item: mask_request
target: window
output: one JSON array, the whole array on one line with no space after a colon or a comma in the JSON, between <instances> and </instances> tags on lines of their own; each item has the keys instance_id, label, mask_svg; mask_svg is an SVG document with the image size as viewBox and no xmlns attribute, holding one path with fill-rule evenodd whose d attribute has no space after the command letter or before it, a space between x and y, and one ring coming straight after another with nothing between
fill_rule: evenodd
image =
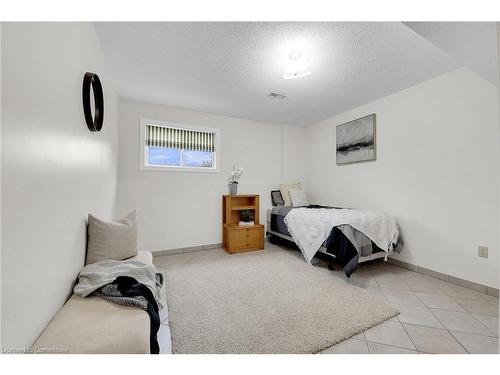
<instances>
[{"instance_id":1,"label":"window","mask_svg":"<svg viewBox=\"0 0 500 375\"><path fill-rule=\"evenodd\" d=\"M159 121L145 120L141 120L141 168L146 169L150 169L204 171L217 171L217 163L218 129L201 128L182 124L176 124Z\"/></svg>"}]
</instances>

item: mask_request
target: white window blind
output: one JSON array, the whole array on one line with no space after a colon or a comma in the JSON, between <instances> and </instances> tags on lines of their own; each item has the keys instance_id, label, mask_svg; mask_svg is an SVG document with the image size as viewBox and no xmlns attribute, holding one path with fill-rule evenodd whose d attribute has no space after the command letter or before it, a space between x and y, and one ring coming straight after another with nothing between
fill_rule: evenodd
<instances>
[{"instance_id":1,"label":"white window blind","mask_svg":"<svg viewBox=\"0 0 500 375\"><path fill-rule=\"evenodd\" d=\"M215 132L198 131L186 129L153 125L148 124L146 127L146 135L145 139L147 147L173 148L194 151L215 152Z\"/></svg>"}]
</instances>

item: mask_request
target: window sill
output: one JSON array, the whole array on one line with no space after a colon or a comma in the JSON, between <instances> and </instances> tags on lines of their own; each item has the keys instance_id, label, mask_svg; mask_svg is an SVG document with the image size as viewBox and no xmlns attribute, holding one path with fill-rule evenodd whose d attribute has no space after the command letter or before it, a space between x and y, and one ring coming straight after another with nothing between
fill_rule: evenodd
<instances>
[{"instance_id":1,"label":"window sill","mask_svg":"<svg viewBox=\"0 0 500 375\"><path fill-rule=\"evenodd\" d=\"M188 168L184 167L162 166L150 166L144 165L139 169L147 171L176 172L199 173L208 173L217 174L221 171L217 168L214 169L210 168L198 168L194 167Z\"/></svg>"}]
</instances>

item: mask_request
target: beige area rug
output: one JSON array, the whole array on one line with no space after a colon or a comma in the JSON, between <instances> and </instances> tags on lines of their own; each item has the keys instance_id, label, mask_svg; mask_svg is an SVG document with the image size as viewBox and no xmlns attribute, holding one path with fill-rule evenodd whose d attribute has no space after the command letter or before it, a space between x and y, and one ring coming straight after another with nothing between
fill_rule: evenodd
<instances>
[{"instance_id":1,"label":"beige area rug","mask_svg":"<svg viewBox=\"0 0 500 375\"><path fill-rule=\"evenodd\" d=\"M172 340L173 353L315 353L376 325L398 314L398 312L382 301L332 275L326 268L307 265L298 253L267 244L265 251L228 255L221 249L157 258L156 264L166 277L168 309Z\"/></svg>"}]
</instances>

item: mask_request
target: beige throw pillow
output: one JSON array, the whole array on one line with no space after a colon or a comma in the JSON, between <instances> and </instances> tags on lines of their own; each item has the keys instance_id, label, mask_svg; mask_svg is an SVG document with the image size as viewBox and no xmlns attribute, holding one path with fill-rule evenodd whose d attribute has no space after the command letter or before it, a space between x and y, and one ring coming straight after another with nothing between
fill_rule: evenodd
<instances>
[{"instance_id":1,"label":"beige throw pillow","mask_svg":"<svg viewBox=\"0 0 500 375\"><path fill-rule=\"evenodd\" d=\"M86 264L91 264L104 259L113 260L121 260L138 255L137 234L137 215L135 210L129 214L121 219L116 221L108 222L101 220L93 215L89 214L88 219L88 238Z\"/></svg>"},{"instance_id":2,"label":"beige throw pillow","mask_svg":"<svg viewBox=\"0 0 500 375\"><path fill-rule=\"evenodd\" d=\"M301 190L289 189L289 193L293 207L300 207L309 206L304 190Z\"/></svg>"},{"instance_id":3,"label":"beige throw pillow","mask_svg":"<svg viewBox=\"0 0 500 375\"><path fill-rule=\"evenodd\" d=\"M284 206L292 206L292 204L289 192L290 189L298 190L302 190L300 182L297 183L287 184L281 184L280 186L280 190L283 197L284 202L285 202Z\"/></svg>"}]
</instances>

